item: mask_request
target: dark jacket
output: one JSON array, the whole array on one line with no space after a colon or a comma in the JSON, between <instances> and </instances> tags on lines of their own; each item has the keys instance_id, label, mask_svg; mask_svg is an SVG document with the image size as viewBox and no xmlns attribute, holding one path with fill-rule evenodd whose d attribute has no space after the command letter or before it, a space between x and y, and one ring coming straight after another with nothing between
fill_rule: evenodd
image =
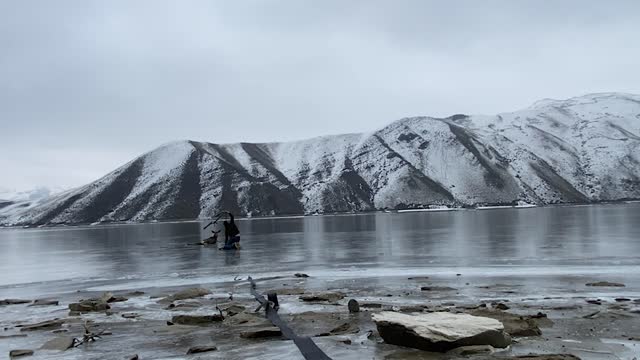
<instances>
[{"instance_id":1,"label":"dark jacket","mask_svg":"<svg viewBox=\"0 0 640 360\"><path fill-rule=\"evenodd\" d=\"M234 218L232 214L229 214L230 219L227 223L227 221L224 222L225 234L225 238L227 241L230 237L231 238L240 234L240 232L238 228L235 223Z\"/></svg>"}]
</instances>

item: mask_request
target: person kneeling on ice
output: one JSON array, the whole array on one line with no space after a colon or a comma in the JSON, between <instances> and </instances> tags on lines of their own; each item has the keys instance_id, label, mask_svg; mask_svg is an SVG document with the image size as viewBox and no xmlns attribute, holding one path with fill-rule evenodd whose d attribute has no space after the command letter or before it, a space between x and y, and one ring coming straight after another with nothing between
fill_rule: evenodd
<instances>
[{"instance_id":1,"label":"person kneeling on ice","mask_svg":"<svg viewBox=\"0 0 640 360\"><path fill-rule=\"evenodd\" d=\"M230 212L226 212L229 216L229 221L225 221L223 222L225 233L225 246L221 249L227 250L236 249L240 249L240 232L234 221L234 216Z\"/></svg>"}]
</instances>

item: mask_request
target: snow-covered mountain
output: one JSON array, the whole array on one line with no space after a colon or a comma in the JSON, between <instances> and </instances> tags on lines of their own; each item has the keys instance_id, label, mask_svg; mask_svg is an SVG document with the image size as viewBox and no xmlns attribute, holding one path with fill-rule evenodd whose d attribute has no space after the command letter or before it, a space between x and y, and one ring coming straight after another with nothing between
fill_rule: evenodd
<instances>
[{"instance_id":1,"label":"snow-covered mountain","mask_svg":"<svg viewBox=\"0 0 640 360\"><path fill-rule=\"evenodd\" d=\"M321 137L296 142L220 144L186 141L170 143L137 158L91 184L56 195L39 204L20 203L0 209L0 223L18 225L199 218L208 218L222 208L238 214L265 215L363 211L387 208L406 208L439 205L461 206L479 204L503 204L521 201L540 204L631 199L640 199L640 95L606 93L589 95L563 100L543 100L524 110L491 116L455 115L447 118L415 117L398 120L375 132Z\"/></svg>"}]
</instances>

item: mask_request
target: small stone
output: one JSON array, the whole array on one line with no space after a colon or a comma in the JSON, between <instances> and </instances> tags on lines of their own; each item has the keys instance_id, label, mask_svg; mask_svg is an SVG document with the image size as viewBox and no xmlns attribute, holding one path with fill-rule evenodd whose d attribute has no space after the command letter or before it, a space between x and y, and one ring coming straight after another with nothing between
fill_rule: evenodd
<instances>
[{"instance_id":1,"label":"small stone","mask_svg":"<svg viewBox=\"0 0 640 360\"><path fill-rule=\"evenodd\" d=\"M463 275L459 273L457 274L455 275L457 276L461 276Z\"/></svg>"},{"instance_id":2,"label":"small stone","mask_svg":"<svg viewBox=\"0 0 640 360\"><path fill-rule=\"evenodd\" d=\"M360 309L358 301L354 299L350 299L348 303L348 309L350 313L356 313L360 311Z\"/></svg>"},{"instance_id":3,"label":"small stone","mask_svg":"<svg viewBox=\"0 0 640 360\"><path fill-rule=\"evenodd\" d=\"M408 280L416 280L420 281L427 280L430 278L427 276L418 276L414 277L409 277Z\"/></svg>"},{"instance_id":4,"label":"small stone","mask_svg":"<svg viewBox=\"0 0 640 360\"><path fill-rule=\"evenodd\" d=\"M617 283L604 281L599 281L601 282L597 282L587 283L586 286L595 287L625 287L625 285L621 283Z\"/></svg>"},{"instance_id":5,"label":"small stone","mask_svg":"<svg viewBox=\"0 0 640 360\"><path fill-rule=\"evenodd\" d=\"M51 332L55 334L64 333L65 333L69 331L66 329L56 329L58 330L54 330Z\"/></svg>"},{"instance_id":6,"label":"small stone","mask_svg":"<svg viewBox=\"0 0 640 360\"><path fill-rule=\"evenodd\" d=\"M169 321L167 321L166 324L168 326L172 326L175 324L173 322Z\"/></svg>"},{"instance_id":7,"label":"small stone","mask_svg":"<svg viewBox=\"0 0 640 360\"><path fill-rule=\"evenodd\" d=\"M509 310L510 308L510 307L503 303L498 303L494 306L496 309L503 310Z\"/></svg>"},{"instance_id":8,"label":"small stone","mask_svg":"<svg viewBox=\"0 0 640 360\"><path fill-rule=\"evenodd\" d=\"M310 276L304 273L295 273L294 276L300 278L307 278Z\"/></svg>"},{"instance_id":9,"label":"small stone","mask_svg":"<svg viewBox=\"0 0 640 360\"><path fill-rule=\"evenodd\" d=\"M586 302L590 304L598 305L602 305L602 303L600 299L587 299Z\"/></svg>"},{"instance_id":10,"label":"small stone","mask_svg":"<svg viewBox=\"0 0 640 360\"><path fill-rule=\"evenodd\" d=\"M345 339L338 339L337 341L339 342L347 345L351 345L352 344L352 340L348 338L343 338Z\"/></svg>"},{"instance_id":11,"label":"small stone","mask_svg":"<svg viewBox=\"0 0 640 360\"><path fill-rule=\"evenodd\" d=\"M134 354L133 356L128 357L128 360L139 360L139 358L138 354Z\"/></svg>"},{"instance_id":12,"label":"small stone","mask_svg":"<svg viewBox=\"0 0 640 360\"><path fill-rule=\"evenodd\" d=\"M134 319L140 316L139 314L135 313L123 313L121 316L126 319Z\"/></svg>"},{"instance_id":13,"label":"small stone","mask_svg":"<svg viewBox=\"0 0 640 360\"><path fill-rule=\"evenodd\" d=\"M192 347L188 349L187 355L201 353L214 351L218 350L216 346L195 346L197 347Z\"/></svg>"},{"instance_id":14,"label":"small stone","mask_svg":"<svg viewBox=\"0 0 640 360\"><path fill-rule=\"evenodd\" d=\"M33 350L11 350L9 354L10 358L15 358L20 357L31 356L35 353L34 352Z\"/></svg>"}]
</instances>

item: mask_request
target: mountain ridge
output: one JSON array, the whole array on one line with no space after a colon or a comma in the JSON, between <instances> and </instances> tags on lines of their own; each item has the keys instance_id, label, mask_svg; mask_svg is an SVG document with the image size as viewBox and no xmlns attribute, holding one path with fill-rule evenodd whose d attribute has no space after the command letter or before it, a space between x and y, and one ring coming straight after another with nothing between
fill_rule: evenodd
<instances>
[{"instance_id":1,"label":"mountain ridge","mask_svg":"<svg viewBox=\"0 0 640 360\"><path fill-rule=\"evenodd\" d=\"M640 198L640 96L622 93L598 93L562 100L543 99L522 110L491 115L453 115L446 118L424 117L405 117L371 132L321 136L308 139L285 142L219 144L186 140L170 142L143 154L94 182L39 202L24 202L0 209L0 225L31 225L206 218L223 209L246 215L278 215L364 211L432 206L470 206L480 204L511 204L522 202L539 204L584 203Z\"/></svg>"}]
</instances>

